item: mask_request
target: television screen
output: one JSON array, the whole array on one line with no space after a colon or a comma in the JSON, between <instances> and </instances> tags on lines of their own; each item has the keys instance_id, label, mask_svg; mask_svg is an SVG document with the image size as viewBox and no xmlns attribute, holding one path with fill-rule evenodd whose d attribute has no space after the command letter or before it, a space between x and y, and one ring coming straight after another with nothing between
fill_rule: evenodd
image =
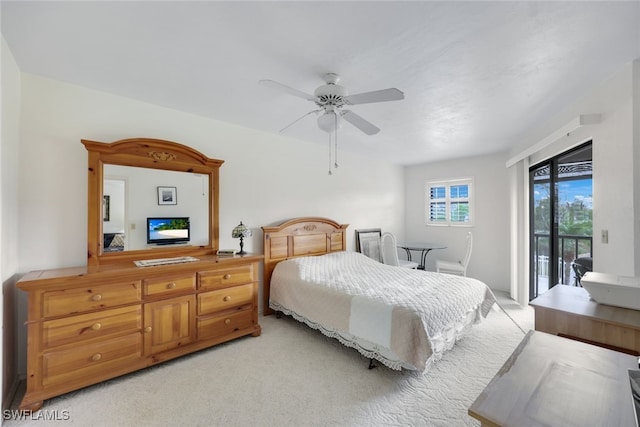
<instances>
[{"instance_id":1,"label":"television screen","mask_svg":"<svg viewBox=\"0 0 640 427\"><path fill-rule=\"evenodd\" d=\"M172 244L184 242L188 242L190 239L190 225L188 217L157 217L153 218L147 218L147 244Z\"/></svg>"}]
</instances>

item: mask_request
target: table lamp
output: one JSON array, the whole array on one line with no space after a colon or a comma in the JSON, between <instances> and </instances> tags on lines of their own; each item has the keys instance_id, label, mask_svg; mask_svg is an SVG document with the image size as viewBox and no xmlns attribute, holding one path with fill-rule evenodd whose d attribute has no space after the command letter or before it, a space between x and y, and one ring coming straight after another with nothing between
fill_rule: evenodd
<instances>
[{"instance_id":1,"label":"table lamp","mask_svg":"<svg viewBox=\"0 0 640 427\"><path fill-rule=\"evenodd\" d=\"M241 220L240 224L235 227L232 232L232 238L240 238L240 252L237 254L242 255L247 253L243 249L244 244L243 242L243 238L252 236L251 230L245 225L244 225Z\"/></svg>"}]
</instances>

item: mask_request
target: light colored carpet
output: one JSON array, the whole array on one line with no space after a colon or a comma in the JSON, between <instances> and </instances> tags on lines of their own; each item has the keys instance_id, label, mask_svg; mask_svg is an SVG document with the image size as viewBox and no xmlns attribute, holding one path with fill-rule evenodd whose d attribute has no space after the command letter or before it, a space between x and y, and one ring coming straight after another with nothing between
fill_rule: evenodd
<instances>
[{"instance_id":1,"label":"light colored carpet","mask_svg":"<svg viewBox=\"0 0 640 427\"><path fill-rule=\"evenodd\" d=\"M468 408L523 338L524 334L502 310L494 310L426 373L396 372L381 366L368 371L368 360L356 352L290 318L262 317L263 333L259 338L246 337L126 376L46 401L42 410L68 414L68 421L44 421L35 415L19 421L5 420L3 426L44 426L55 425L102 426L428 426L478 426L479 422L467 415ZM500 303L514 320L526 331L533 328L533 309L522 308L502 294L497 293Z\"/></svg>"}]
</instances>

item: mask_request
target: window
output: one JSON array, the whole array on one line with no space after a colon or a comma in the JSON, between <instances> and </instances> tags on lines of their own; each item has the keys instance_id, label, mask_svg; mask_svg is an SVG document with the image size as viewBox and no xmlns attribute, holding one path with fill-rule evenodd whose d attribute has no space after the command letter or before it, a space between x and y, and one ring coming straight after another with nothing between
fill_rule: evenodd
<instances>
[{"instance_id":1,"label":"window","mask_svg":"<svg viewBox=\"0 0 640 427\"><path fill-rule=\"evenodd\" d=\"M472 196L473 180L469 178L452 180L427 182L426 187L426 225L468 226L472 225Z\"/></svg>"}]
</instances>

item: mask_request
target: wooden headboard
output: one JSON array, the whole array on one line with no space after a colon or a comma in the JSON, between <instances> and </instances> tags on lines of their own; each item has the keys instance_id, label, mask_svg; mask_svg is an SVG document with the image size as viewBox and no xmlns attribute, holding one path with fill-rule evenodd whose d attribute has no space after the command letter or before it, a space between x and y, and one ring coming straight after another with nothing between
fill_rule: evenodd
<instances>
[{"instance_id":1,"label":"wooden headboard","mask_svg":"<svg viewBox=\"0 0 640 427\"><path fill-rule=\"evenodd\" d=\"M276 265L281 261L302 256L322 255L328 253L346 250L346 230L349 224L340 224L330 219L318 217L302 217L289 220L277 226L262 226L263 233L264 263L263 286L263 314L266 315L274 313L269 307L270 283L272 273Z\"/></svg>"}]
</instances>

